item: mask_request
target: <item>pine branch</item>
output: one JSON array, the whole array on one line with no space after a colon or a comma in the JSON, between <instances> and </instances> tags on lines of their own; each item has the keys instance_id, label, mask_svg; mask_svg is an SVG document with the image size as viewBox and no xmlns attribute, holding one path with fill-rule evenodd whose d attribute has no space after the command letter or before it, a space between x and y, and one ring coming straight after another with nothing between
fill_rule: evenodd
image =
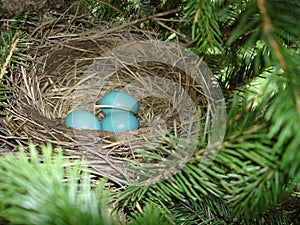
<instances>
[{"instance_id":1,"label":"pine branch","mask_svg":"<svg viewBox=\"0 0 300 225\"><path fill-rule=\"evenodd\" d=\"M85 162L80 161L71 163L62 153L62 149L52 149L51 145L41 147L42 156L38 151L34 145L30 144L30 153L29 158L22 147L16 156L7 153L0 161L0 222L9 222L9 224L46 224L53 225L57 224L61 225L68 224L99 224L104 225L123 224L147 224L151 225L160 224L174 224L172 216L158 206L151 203L145 204L144 208L137 212L132 213L127 219L127 223L122 219L117 218L110 213L112 207L110 199L111 191L105 189L106 179L100 179L96 187L92 188L89 174L86 167Z\"/></svg>"},{"instance_id":2,"label":"pine branch","mask_svg":"<svg viewBox=\"0 0 300 225\"><path fill-rule=\"evenodd\" d=\"M134 224L149 223L160 224L167 220L172 224L170 212L176 215L175 223L190 224L291 224L281 209L281 198L284 192L290 194L295 190L287 190L288 183L300 183L300 172L299 133L300 121L299 35L300 3L296 0L276 0L272 1L260 0L196 1L188 2L186 18L192 24L193 36L200 53L210 58L222 86L229 90L235 90L239 87L244 87L257 77L268 71L266 78L271 84L271 74L279 75L284 74L287 79L281 79L273 95L265 94L265 98L255 107L242 96L237 103L233 98L233 104L229 108L226 138L214 161L207 166L201 161L209 135L209 125L199 136L198 143L180 139L175 135L165 136L162 146L153 148L152 152L141 150L137 153L138 158L161 163L166 155L183 160L177 165L164 164L163 171L169 166L171 171L145 184L132 185L117 196L118 207L130 213L129 223ZM0 216L16 223L25 223L55 224L57 219L67 223L74 220L81 223L96 224L103 220L114 223L107 212L108 200L102 202L99 196L107 199L100 184L100 192L91 190L88 177L76 167L64 166L70 162L65 161L59 156L48 164L47 160L40 165L35 152L29 161L21 155L18 160L9 157L0 162ZM134 163L131 171L148 178L153 176L151 163ZM10 37L12 41L5 52L9 58L3 58L6 69L13 58L18 45L15 30ZM195 151L193 158L185 158L184 149L191 149ZM155 18L155 16L128 23L131 25ZM0 90L0 100L7 96L7 89ZM174 27L166 27L173 32L180 32ZM137 166L143 170L135 171L133 167ZM57 170L51 173L53 164ZM227 40L227 46L222 42ZM82 182L77 182L80 177ZM280 69L284 70L279 74Z\"/></svg>"},{"instance_id":3,"label":"pine branch","mask_svg":"<svg viewBox=\"0 0 300 225\"><path fill-rule=\"evenodd\" d=\"M175 201L186 202L190 199L198 201L202 200L200 196L212 194L218 196L222 196L222 191L216 186L216 181L223 178L222 173L219 168L215 167L206 168L205 163L200 162L205 151L209 151L205 147L209 140L214 140L214 135L209 125L210 117L209 111L206 116L206 122L203 128L198 124L199 134L199 143L195 140L191 138L181 138L176 132L172 134L164 132L162 136L161 145L157 143L149 143L149 147L153 146L151 150L136 150L135 155L135 160L140 161L139 159L146 159L140 163L133 161L127 161L128 165L133 167L129 172L136 173L140 177L149 178L145 183L136 183L130 186L123 192L117 196L119 208L124 208L135 209L137 202L144 202L149 200L154 203L161 205L161 207L167 210L169 205L173 205ZM199 113L199 122L202 116ZM194 154L195 159L190 155Z\"/></svg>"},{"instance_id":4,"label":"pine branch","mask_svg":"<svg viewBox=\"0 0 300 225\"><path fill-rule=\"evenodd\" d=\"M82 166L78 163L73 165L66 159L62 155L61 149L58 149L58 154L54 154L50 145L42 147L43 156L40 158L37 151L33 145L30 145L30 158L28 159L22 148L17 158L12 155L7 155L0 162L0 217L4 218L14 224L110 224L114 224L108 213L108 193L103 190L104 184L102 181L95 191L91 191L89 175L81 171ZM81 181L79 184L79 176Z\"/></svg>"},{"instance_id":5,"label":"pine branch","mask_svg":"<svg viewBox=\"0 0 300 225\"><path fill-rule=\"evenodd\" d=\"M24 48L24 42L27 30L31 25L29 21L32 19L32 14L28 11L22 11L14 17L14 19L8 30L3 34L1 36L1 45L2 43L1 50L2 55L1 57L3 64L2 62L0 73L0 81L4 76L6 71L9 66L9 64L13 61L19 50L18 48ZM15 61L18 62L18 60Z\"/></svg>"},{"instance_id":6,"label":"pine branch","mask_svg":"<svg viewBox=\"0 0 300 225\"><path fill-rule=\"evenodd\" d=\"M280 149L280 153L282 156L281 165L289 179L291 179L296 182L300 182L300 155L299 151L300 145L299 141L300 135L299 129L300 125L300 115L298 111L297 105L295 101L294 88L293 86L289 86L274 99L274 103L270 107L266 115L266 116L272 123L272 125L268 135L271 137L277 136L277 142L275 143L276 149Z\"/></svg>"},{"instance_id":7,"label":"pine branch","mask_svg":"<svg viewBox=\"0 0 300 225\"><path fill-rule=\"evenodd\" d=\"M187 225L202 224L229 224L234 216L231 213L223 200L219 198L210 197L206 196L202 196L202 202L198 203L191 201L184 203L179 203L171 208L170 210L173 215L176 215L176 220L177 224Z\"/></svg>"},{"instance_id":8,"label":"pine branch","mask_svg":"<svg viewBox=\"0 0 300 225\"><path fill-rule=\"evenodd\" d=\"M265 36L266 36L271 47L274 50L275 54L279 61L280 66L285 70L287 69L287 64L283 55L280 49L280 47L278 43L273 36L272 33L274 29L270 17L269 17L267 8L266 3L267 3L266 0L257 0L258 9L260 10L262 19L262 31Z\"/></svg>"},{"instance_id":9,"label":"pine branch","mask_svg":"<svg viewBox=\"0 0 300 225\"><path fill-rule=\"evenodd\" d=\"M131 222L130 221L129 225L142 225L140 224L147 225L158 225L156 224L165 225L175 225L175 224L171 215L166 212L161 208L159 206L152 203L146 203L146 204L143 209L142 212L137 212L132 215L134 216L129 217Z\"/></svg>"},{"instance_id":10,"label":"pine branch","mask_svg":"<svg viewBox=\"0 0 300 225\"><path fill-rule=\"evenodd\" d=\"M7 103L4 102L11 97L10 94L12 93L13 89L13 88L8 87L5 85L1 83L0 82L0 109L3 107L7 107ZM0 111L0 115L2 115L2 112ZM1 79L0 81L1 82Z\"/></svg>"},{"instance_id":11,"label":"pine branch","mask_svg":"<svg viewBox=\"0 0 300 225\"><path fill-rule=\"evenodd\" d=\"M189 200L198 205L202 204L203 199L219 198L220 200L224 198L228 200L219 205L219 209L214 212L214 219L221 218L225 224L229 221L233 221L237 218L244 221L245 224L253 224L258 221L265 215L277 215L277 220L281 216L280 211L272 210L276 205L281 202L281 198L285 190L285 186L288 182L284 177L280 160L283 148L277 145L278 136L276 134L269 136L268 131L270 124L266 119L262 117L262 112L266 111L270 98L266 98L265 102L256 107L248 107L252 104L244 101L244 105L238 105L234 101L232 109L229 113L228 123L229 127L227 136L222 148L216 156L215 160L207 168L201 159L201 155L190 160L187 165L175 174L160 182L151 185L131 186L118 196L119 207L135 210L136 203L142 204L146 201L150 201L161 205L164 209L169 210L178 204L189 205ZM234 216L222 217L222 204L226 206L230 212L235 212ZM281 221L289 221L282 215ZM205 221L209 221L208 217L204 217ZM255 220L250 219L254 216Z\"/></svg>"},{"instance_id":12,"label":"pine branch","mask_svg":"<svg viewBox=\"0 0 300 225\"><path fill-rule=\"evenodd\" d=\"M18 54L19 54L20 50L28 46L24 42L26 34L25 30L27 29L28 25L27 23L31 16L29 12L24 11L15 16L14 20L8 30L1 34L0 45L1 60L0 71L0 108L8 106L5 101L6 99L10 98L11 94L14 89L10 87L7 83L3 82L10 66L13 63L17 64L21 64L21 59Z\"/></svg>"},{"instance_id":13,"label":"pine branch","mask_svg":"<svg viewBox=\"0 0 300 225\"><path fill-rule=\"evenodd\" d=\"M218 2L212 1L208 1L197 0L188 2L187 6L187 10L185 13L184 19L187 19L192 25L192 37L197 47L197 51L202 54L207 54L208 51L215 52L216 49L221 50L222 41L221 34L219 26L217 13L219 12Z\"/></svg>"},{"instance_id":14,"label":"pine branch","mask_svg":"<svg viewBox=\"0 0 300 225\"><path fill-rule=\"evenodd\" d=\"M2 64L0 74L0 80L2 79L5 74L6 71L8 66L10 63L13 55L16 49L19 42L19 38L21 31L17 31L14 35L13 40L12 38L12 42L9 48L8 53L6 57L5 62Z\"/></svg>"},{"instance_id":15,"label":"pine branch","mask_svg":"<svg viewBox=\"0 0 300 225\"><path fill-rule=\"evenodd\" d=\"M300 7L299 2L282 0L269 1L259 0L253 0L251 1L243 1L240 7L236 5L235 9L242 11L237 16L233 16L233 22L231 22L230 29L235 29L230 34L227 40L226 53L227 57L225 57L223 62L226 73L218 80L221 84L226 80L227 84L222 85L228 88L230 86L229 90L235 90L238 85L248 84L254 78L261 75L265 71L278 65L286 71L292 70L290 62L286 62L290 52L286 46L287 42L290 46L299 41L300 33L300 28L299 23L294 22L300 20ZM234 8L234 4L230 3L228 8ZM251 57L246 56L251 52Z\"/></svg>"}]
</instances>

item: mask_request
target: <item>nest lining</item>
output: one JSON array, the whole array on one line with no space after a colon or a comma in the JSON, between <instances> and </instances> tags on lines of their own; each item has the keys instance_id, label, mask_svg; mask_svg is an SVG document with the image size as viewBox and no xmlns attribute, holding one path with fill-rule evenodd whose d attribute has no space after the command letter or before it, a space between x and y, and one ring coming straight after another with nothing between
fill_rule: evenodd
<instances>
[{"instance_id":1,"label":"nest lining","mask_svg":"<svg viewBox=\"0 0 300 225\"><path fill-rule=\"evenodd\" d=\"M101 176L109 174L112 181L121 184L125 184L129 175L125 173L122 159L135 159L134 149L145 148L145 139L156 140L161 144L167 146L161 139L157 139L157 130L162 121L166 122L162 124L170 132L181 127L174 125L174 120L177 120L177 125L188 121L181 121L175 108L168 100L159 97L147 96L139 100L140 108L138 116L141 126L138 130L133 131L128 134L116 134L103 131L75 130L63 125L64 119L69 112L76 109L86 109L91 111L91 107L95 102L85 102L85 104L74 104L74 96L79 99L90 92L83 84L82 76L97 59L118 46L140 40L156 40L152 32L141 31L135 28L122 26L119 30L113 27L112 32L105 30L90 30L87 36L85 30L78 30L72 34L68 31L61 32L61 26L57 27L54 24L50 32L43 27L35 31L30 41L34 44L27 53L27 66L21 65L13 70L10 76L10 80L15 89L14 96L8 101L9 107L5 108L6 115L1 118L1 153L17 151L18 145L28 146L28 141L38 144L49 142L55 147L62 146L65 154L71 158L76 159L85 158L92 173ZM207 96L204 96L200 87L182 71L169 65L158 62L146 62L127 66L115 72L104 84L92 79L94 85L92 89L99 89L98 101L106 92L114 90L126 90L134 94L143 93L145 86L137 87L130 85L137 80L147 77L158 77L174 81L185 90L192 99L195 105L200 106L204 109L207 105ZM98 110L93 111L102 120L104 115ZM205 117L205 109L202 113ZM167 92L173 90L163 90ZM100 144L101 148L96 147Z\"/></svg>"}]
</instances>

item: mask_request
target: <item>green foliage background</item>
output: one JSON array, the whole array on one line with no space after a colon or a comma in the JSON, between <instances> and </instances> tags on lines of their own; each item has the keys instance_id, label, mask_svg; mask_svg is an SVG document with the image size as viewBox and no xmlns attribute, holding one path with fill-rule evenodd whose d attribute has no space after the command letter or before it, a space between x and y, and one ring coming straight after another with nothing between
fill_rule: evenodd
<instances>
[{"instance_id":1,"label":"green foliage background","mask_svg":"<svg viewBox=\"0 0 300 225\"><path fill-rule=\"evenodd\" d=\"M54 155L51 151L51 146L42 146L44 164L38 160L36 148L31 144L31 157L29 161L23 152L16 158L8 155L0 161L0 219L11 224L120 224L128 222L134 224L299 224L300 172L300 42L300 2L296 0L203 0L181 1L111 1L77 0L86 17L91 21L115 19L123 22L140 21L138 25L142 28L149 26L160 30L160 39L169 41L176 38L196 53L202 56L214 73L223 91L227 106L227 121L226 136L214 161L205 169L197 152L203 150L203 145L199 144L192 160L177 173L165 180L154 184L130 185L120 192L116 193L105 189L105 181L101 180L96 188L91 188L89 175L78 169L83 165L72 165L62 157L61 152ZM22 12L14 18L18 23L12 25L1 35L1 53L2 69L7 57L14 35L18 32L22 41L26 39L26 27L32 19ZM5 75L0 85L0 106L5 108L6 100L13 91L5 85ZM18 55L21 51L14 51L9 66L17 66L20 61ZM207 138L205 132L199 132L199 140ZM123 212L126 216L122 219L117 212ZM5 11L1 9L1 17L5 19ZM109 200L114 200L113 207Z\"/></svg>"}]
</instances>

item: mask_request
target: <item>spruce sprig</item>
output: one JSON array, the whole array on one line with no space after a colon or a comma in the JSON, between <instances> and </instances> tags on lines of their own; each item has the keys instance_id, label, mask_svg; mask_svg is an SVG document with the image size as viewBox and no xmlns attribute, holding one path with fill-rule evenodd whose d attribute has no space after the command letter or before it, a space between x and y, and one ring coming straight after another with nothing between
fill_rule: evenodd
<instances>
[{"instance_id":1,"label":"spruce sprig","mask_svg":"<svg viewBox=\"0 0 300 225\"><path fill-rule=\"evenodd\" d=\"M222 48L222 42L223 44L222 36L219 25L218 17L218 13L220 9L220 1L209 1L196 0L187 2L186 10L184 18L188 21L189 24L192 24L192 37L197 46L197 51L202 54L207 54L208 51L213 52L220 51Z\"/></svg>"},{"instance_id":2,"label":"spruce sprig","mask_svg":"<svg viewBox=\"0 0 300 225\"><path fill-rule=\"evenodd\" d=\"M4 218L12 224L114 224L113 220L108 212L108 201L109 197L108 193L104 191L104 182L102 181L95 190L92 190L90 185L91 181L87 173L81 171L82 165L79 163L72 165L69 160L63 157L61 149L57 153L53 153L53 148L49 145L41 147L42 157L40 157L38 152L32 143L30 146L30 155L29 159L22 148L17 157L8 154L0 162L0 217Z\"/></svg>"},{"instance_id":3,"label":"spruce sprig","mask_svg":"<svg viewBox=\"0 0 300 225\"><path fill-rule=\"evenodd\" d=\"M105 188L107 180L103 178L99 180L96 187L91 187L91 180L85 162L81 161L75 162L70 162L68 158L63 155L61 148L53 149L50 144L41 146L41 149L37 149L33 144L28 145L31 153L27 154L22 146L16 155L10 154L5 155L0 161L0 222L9 222L9 224L42 224L46 225L95 224L99 225L128 224L147 224L151 225L158 224L174 224L172 216L153 203L148 203L139 211L131 213L127 219L121 218L116 214L112 214L112 194L111 190Z\"/></svg>"}]
</instances>

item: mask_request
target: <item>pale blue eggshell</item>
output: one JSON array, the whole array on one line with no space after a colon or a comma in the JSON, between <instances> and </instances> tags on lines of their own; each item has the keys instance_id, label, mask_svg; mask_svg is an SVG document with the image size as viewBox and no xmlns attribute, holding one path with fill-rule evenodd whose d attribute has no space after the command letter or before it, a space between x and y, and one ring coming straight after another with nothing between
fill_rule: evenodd
<instances>
[{"instance_id":1,"label":"pale blue eggshell","mask_svg":"<svg viewBox=\"0 0 300 225\"><path fill-rule=\"evenodd\" d=\"M115 132L123 132L138 129L139 127L139 122L137 118L132 113L126 112L122 111L124 112L115 112L108 115L102 120L102 129L106 131Z\"/></svg>"},{"instance_id":2,"label":"pale blue eggshell","mask_svg":"<svg viewBox=\"0 0 300 225\"><path fill-rule=\"evenodd\" d=\"M134 112L138 112L139 108L139 104L137 100L134 97L127 93L118 91L112 91L104 95L100 102L100 105L109 105L116 106L128 109ZM123 112L124 110L109 108L102 108L102 112L106 115L108 115L114 112Z\"/></svg>"},{"instance_id":3,"label":"pale blue eggshell","mask_svg":"<svg viewBox=\"0 0 300 225\"><path fill-rule=\"evenodd\" d=\"M87 111L83 110L76 110L68 114L65 120L65 125L74 128L82 129L97 130L101 130L101 124L98 119L95 115Z\"/></svg>"}]
</instances>

